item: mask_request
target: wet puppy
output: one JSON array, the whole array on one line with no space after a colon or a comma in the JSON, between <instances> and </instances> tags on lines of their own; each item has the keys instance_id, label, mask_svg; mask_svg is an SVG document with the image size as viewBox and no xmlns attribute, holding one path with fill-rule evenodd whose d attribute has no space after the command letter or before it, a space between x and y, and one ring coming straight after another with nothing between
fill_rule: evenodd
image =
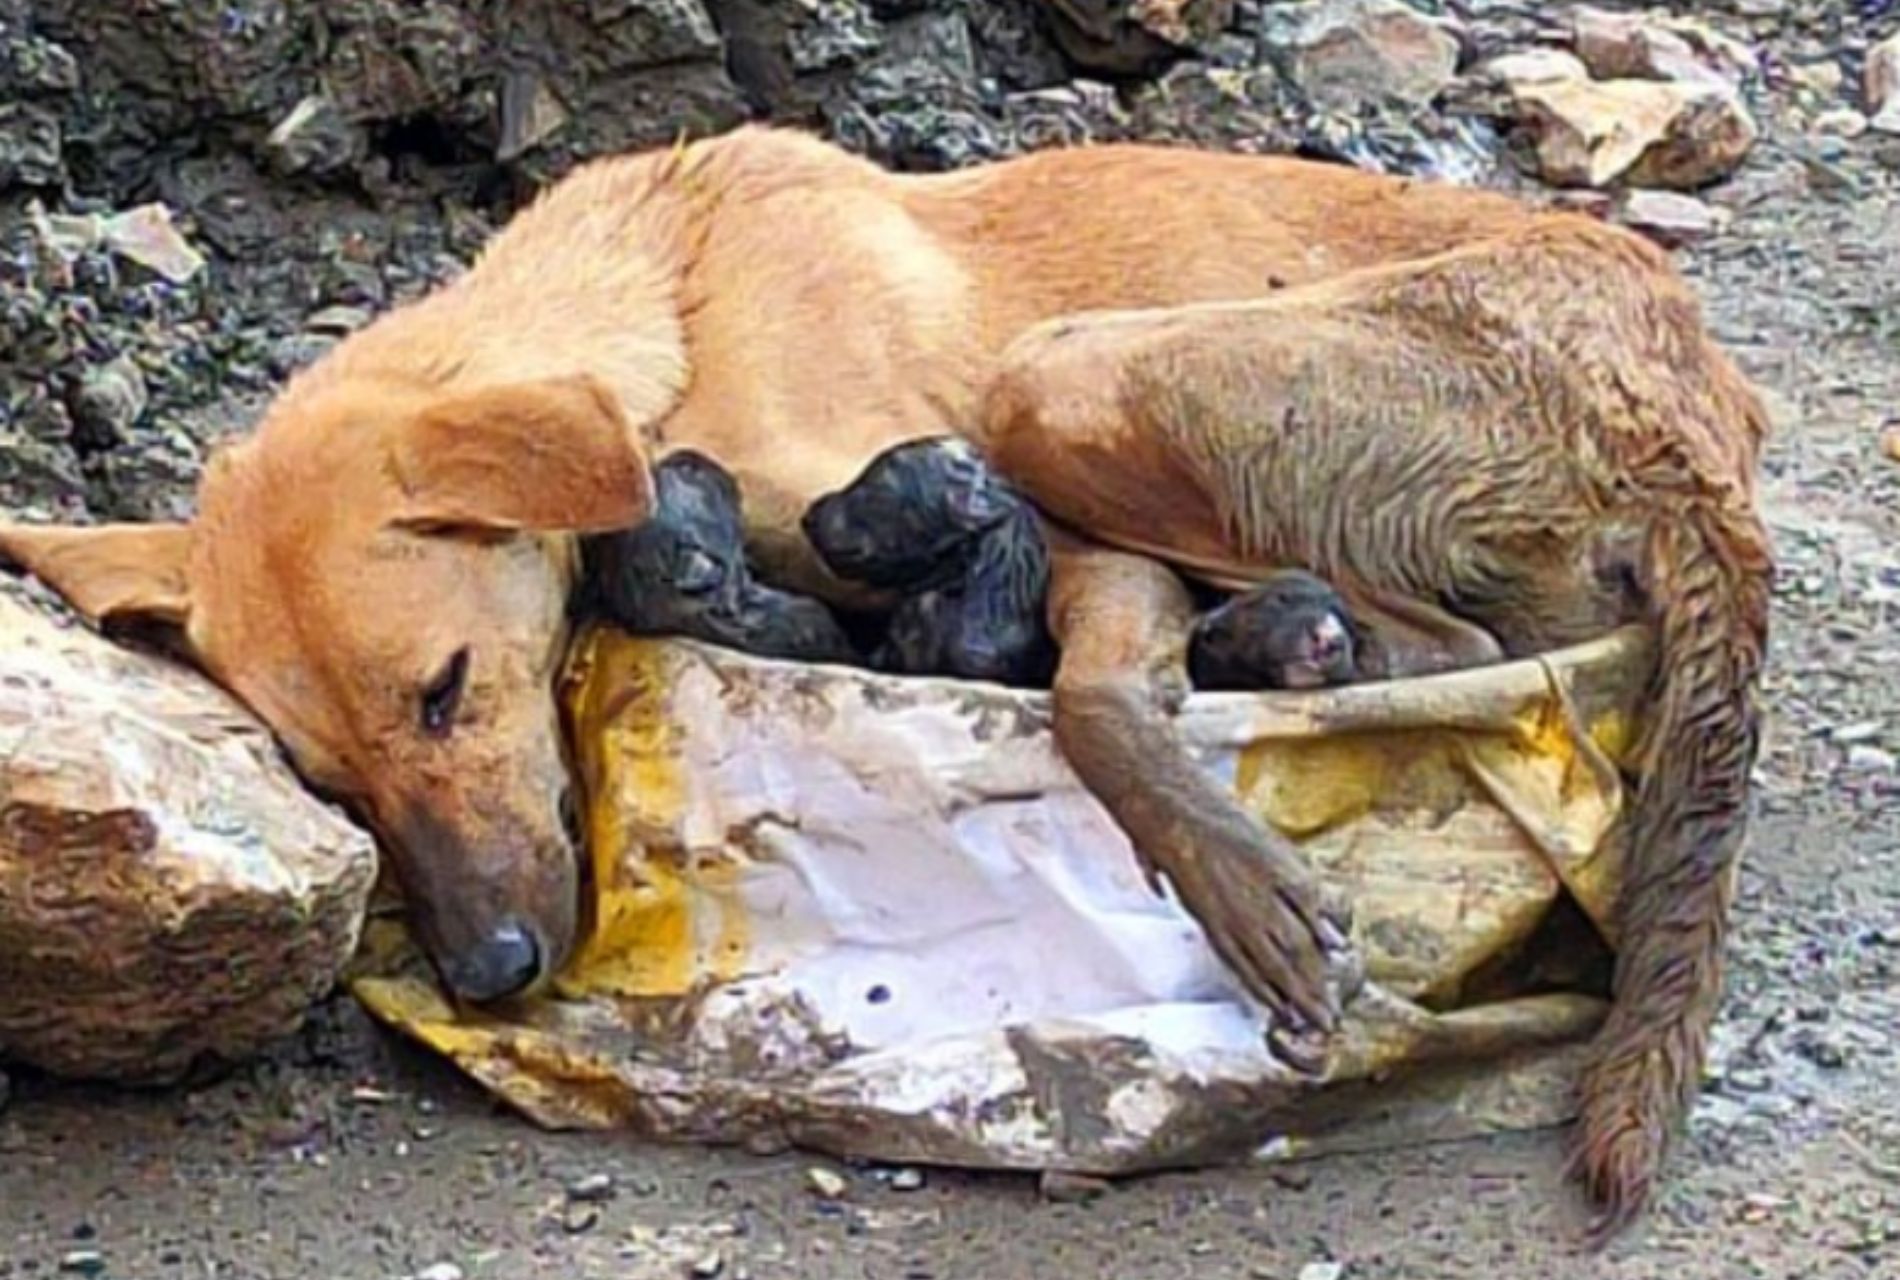
<instances>
[{"instance_id":1,"label":"wet puppy","mask_svg":"<svg viewBox=\"0 0 1900 1280\"><path fill-rule=\"evenodd\" d=\"M1046 686L1055 672L1056 649L1045 618L1050 559L1034 507L998 478L969 443L946 435L908 442L880 453L850 486L815 501L803 517L803 531L833 574L901 595L884 641L871 658L875 668L902 674L943 675L1022 686Z\"/></svg>"},{"instance_id":2,"label":"wet puppy","mask_svg":"<svg viewBox=\"0 0 1900 1280\"><path fill-rule=\"evenodd\" d=\"M848 663L856 660L856 652L830 609L817 600L763 586L754 580L745 559L741 496L731 476L704 454L685 450L670 455L655 468L656 502L653 517L636 528L582 540L582 581L576 612L640 634L670 634L702 640L763 657L803 661Z\"/></svg>"},{"instance_id":3,"label":"wet puppy","mask_svg":"<svg viewBox=\"0 0 1900 1280\"><path fill-rule=\"evenodd\" d=\"M1308 689L1347 683L1359 676L1365 637L1339 594L1325 581L1305 571L1285 570L1216 606L1197 620L1190 637L1189 674L1196 688L1208 690L1275 689Z\"/></svg>"}]
</instances>

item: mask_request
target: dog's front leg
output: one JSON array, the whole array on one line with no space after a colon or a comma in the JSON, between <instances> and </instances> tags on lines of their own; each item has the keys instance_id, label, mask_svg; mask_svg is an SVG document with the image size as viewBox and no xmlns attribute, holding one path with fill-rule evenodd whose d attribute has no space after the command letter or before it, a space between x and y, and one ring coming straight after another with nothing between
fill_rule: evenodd
<instances>
[{"instance_id":1,"label":"dog's front leg","mask_svg":"<svg viewBox=\"0 0 1900 1280\"><path fill-rule=\"evenodd\" d=\"M1285 1060L1309 1072L1320 1066L1325 1035L1336 1026L1340 1000L1328 980L1331 959L1345 950L1348 925L1343 909L1322 908L1320 881L1287 840L1247 815L1230 792L1191 760L1170 719L1188 688L1185 654L1193 610L1187 588L1169 568L1144 558L1089 546L1052 532L1051 626L1062 652L1054 687L1054 733L1071 767L1127 834L1157 890L1164 876L1233 974L1274 1016L1270 1041Z\"/></svg>"}]
</instances>

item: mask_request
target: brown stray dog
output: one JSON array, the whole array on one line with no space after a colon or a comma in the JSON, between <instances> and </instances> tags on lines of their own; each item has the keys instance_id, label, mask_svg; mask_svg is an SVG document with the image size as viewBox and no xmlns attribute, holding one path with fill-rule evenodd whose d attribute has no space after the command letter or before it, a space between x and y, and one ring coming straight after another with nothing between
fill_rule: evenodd
<instances>
[{"instance_id":1,"label":"brown stray dog","mask_svg":"<svg viewBox=\"0 0 1900 1280\"><path fill-rule=\"evenodd\" d=\"M529 990L562 964L574 941L578 872L552 678L564 649L577 534L634 526L651 508L650 456L690 446L739 477L753 556L773 584L843 598L798 531L803 510L901 439L967 433L1069 529L1056 543L1050 620L1063 651L1054 694L1057 735L1074 766L1286 1033L1323 1035L1336 1018L1325 953L1339 942L1309 868L1182 752L1167 715L1182 690L1191 605L1171 565L1236 588L1285 563L1327 574L1363 623L1432 636L1447 654L1490 655L1451 614L1466 613L1519 654L1643 615L1661 629L1656 720L1639 794L1614 1012L1583 1087L1581 1173L1613 1229L1640 1209L1699 1068L1718 990L1729 877L1742 838L1767 611L1769 550L1751 506L1762 406L1704 333L1694 301L1658 252L1620 232L1488 194L1298 161L1129 145L1054 151L953 174L899 177L805 136L750 127L689 147L598 162L571 174L513 221L463 279L371 323L286 387L253 436L213 459L192 525L0 529L0 547L95 618L171 622L199 663L271 726L311 783L352 803L381 836L446 983L477 1002ZM1241 304L1074 318L1076 312Z\"/></svg>"}]
</instances>

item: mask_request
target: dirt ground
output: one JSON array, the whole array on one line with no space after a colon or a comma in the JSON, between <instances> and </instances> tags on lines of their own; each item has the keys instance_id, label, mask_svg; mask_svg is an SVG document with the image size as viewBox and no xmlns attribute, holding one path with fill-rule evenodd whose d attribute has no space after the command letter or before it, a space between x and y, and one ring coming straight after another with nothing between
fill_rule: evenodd
<instances>
[{"instance_id":1,"label":"dirt ground","mask_svg":"<svg viewBox=\"0 0 1900 1280\"><path fill-rule=\"evenodd\" d=\"M849 1188L836 1202L813 1194L810 1157L667 1148L535 1131L443 1066L380 1032L346 999L327 1005L304 1036L268 1060L196 1089L137 1096L16 1076L0 1112L0 1279L91 1273L119 1277L842 1277L979 1280L1049 1275L1224 1278L1635 1277L1900 1277L1900 812L1892 804L1900 752L1900 465L1881 451L1882 426L1900 427L1900 187L1872 135L1819 154L1812 132L1781 116L1738 177L1709 195L1736 218L1718 237L1682 253L1720 335L1773 397L1777 430L1763 482L1782 567L1772 658L1772 717L1733 947L1730 989L1703 1097L1653 1213L1600 1259L1573 1251L1582 1217L1562 1174L1560 1132L1279 1167L1157 1176L1120 1185L1089 1204L1048 1203L1030 1179L840 1168Z\"/></svg>"}]
</instances>

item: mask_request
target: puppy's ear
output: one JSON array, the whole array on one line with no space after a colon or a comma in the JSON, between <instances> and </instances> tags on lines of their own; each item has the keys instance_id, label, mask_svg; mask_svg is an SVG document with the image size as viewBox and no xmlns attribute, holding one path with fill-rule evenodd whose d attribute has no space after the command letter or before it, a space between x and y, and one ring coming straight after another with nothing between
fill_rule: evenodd
<instances>
[{"instance_id":1,"label":"puppy's ear","mask_svg":"<svg viewBox=\"0 0 1900 1280\"><path fill-rule=\"evenodd\" d=\"M0 521L0 558L18 565L44 581L95 626L124 622L157 624L167 628L184 628L191 610L187 568L190 540L189 525L173 523L129 524L77 527L37 526Z\"/></svg>"},{"instance_id":2,"label":"puppy's ear","mask_svg":"<svg viewBox=\"0 0 1900 1280\"><path fill-rule=\"evenodd\" d=\"M400 493L396 522L430 528L597 533L633 527L646 519L654 505L654 480L638 435L612 390L591 375L574 376L477 388L431 405L401 423L389 445L389 463Z\"/></svg>"}]
</instances>

